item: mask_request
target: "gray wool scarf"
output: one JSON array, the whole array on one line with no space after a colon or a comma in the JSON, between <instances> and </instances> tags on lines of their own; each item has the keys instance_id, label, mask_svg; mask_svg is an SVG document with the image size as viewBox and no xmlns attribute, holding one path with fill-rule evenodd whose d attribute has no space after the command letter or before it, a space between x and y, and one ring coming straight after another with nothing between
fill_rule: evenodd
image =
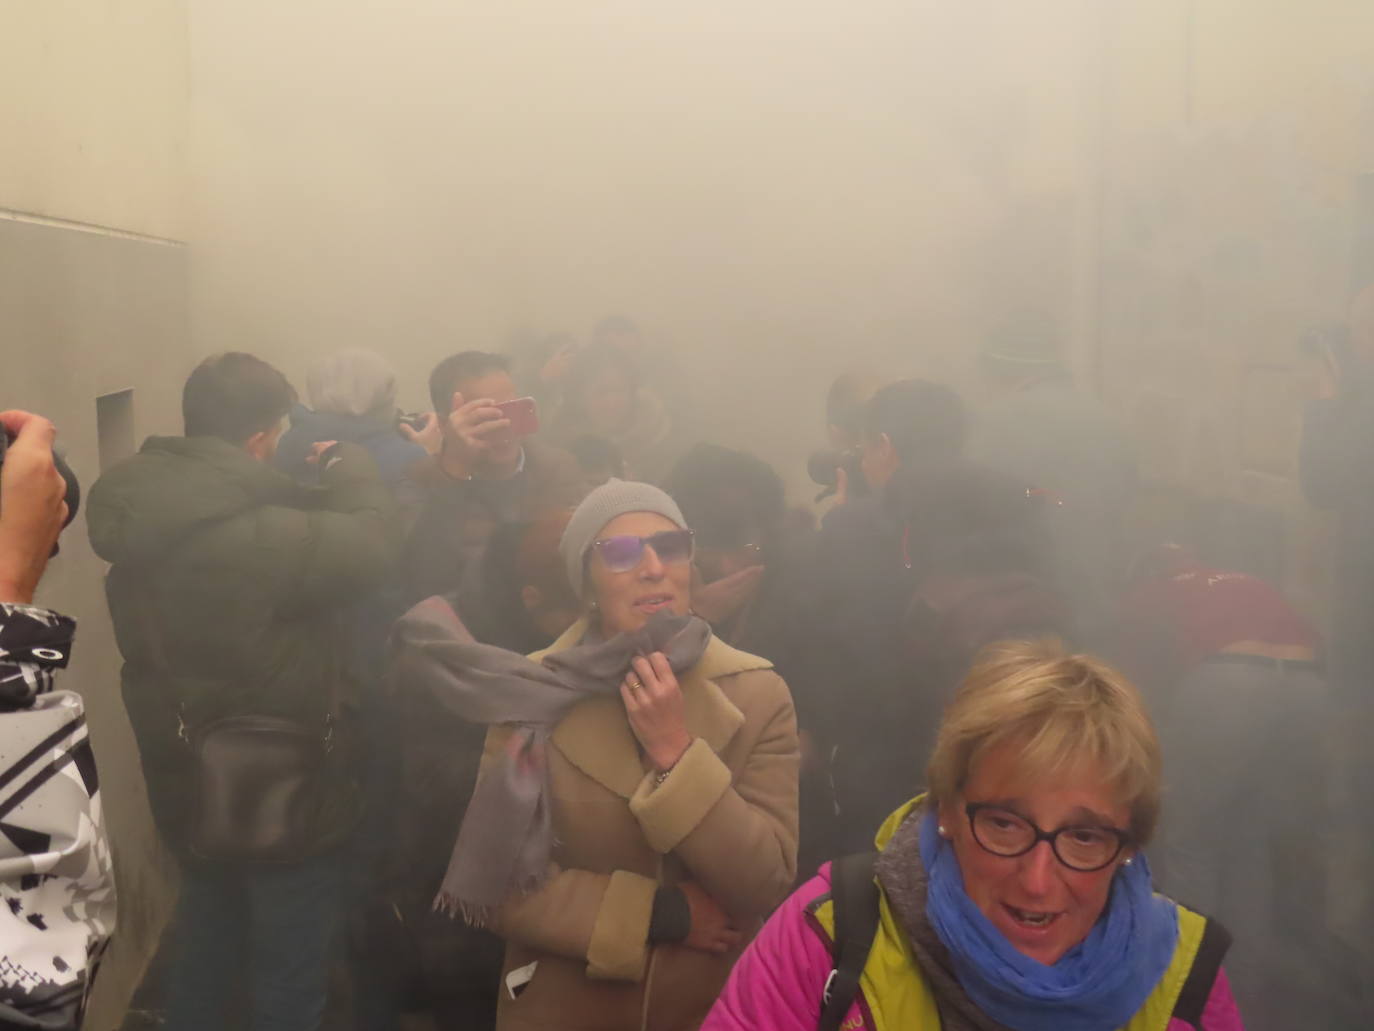
<instances>
[{"instance_id":1,"label":"gray wool scarf","mask_svg":"<svg viewBox=\"0 0 1374 1031\"><path fill-rule=\"evenodd\" d=\"M408 691L427 691L444 709L470 722L488 725L510 724L515 728L500 759L480 777L468 806L434 907L453 915L460 912L469 923L482 926L510 893L535 891L548 877L553 842L546 749L553 729L575 704L596 696L616 697L634 657L662 651L676 674L696 666L712 637L708 623L694 616L654 615L642 630L599 641L589 637L576 646L544 657L537 663L515 653L475 641L446 600L434 596L416 605L397 623L392 635L390 675Z\"/></svg>"}]
</instances>

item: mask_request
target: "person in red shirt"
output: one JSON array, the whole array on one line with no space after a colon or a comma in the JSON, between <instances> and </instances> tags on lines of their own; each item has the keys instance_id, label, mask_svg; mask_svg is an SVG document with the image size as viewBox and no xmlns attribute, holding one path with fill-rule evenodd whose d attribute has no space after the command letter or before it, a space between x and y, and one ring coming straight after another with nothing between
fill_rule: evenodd
<instances>
[{"instance_id":1,"label":"person in red shirt","mask_svg":"<svg viewBox=\"0 0 1374 1031\"><path fill-rule=\"evenodd\" d=\"M1209 566L1178 545L1169 543L1139 562L1118 613L1119 657L1146 693L1157 722L1165 758L1165 819L1153 862L1160 889L1221 920L1236 935L1230 967L1232 985L1252 1031L1308 1026L1346 1027L1361 1003L1354 955L1331 932L1327 922L1327 887L1332 835L1330 740L1332 724L1321 636L1274 584L1253 575Z\"/></svg>"},{"instance_id":2,"label":"person in red shirt","mask_svg":"<svg viewBox=\"0 0 1374 1031\"><path fill-rule=\"evenodd\" d=\"M1250 655L1284 661L1316 662L1324 649L1321 636L1272 583L1251 575L1204 565L1178 544L1165 544L1138 564L1119 613L1124 660L1151 681L1178 675L1213 655Z\"/></svg>"}]
</instances>

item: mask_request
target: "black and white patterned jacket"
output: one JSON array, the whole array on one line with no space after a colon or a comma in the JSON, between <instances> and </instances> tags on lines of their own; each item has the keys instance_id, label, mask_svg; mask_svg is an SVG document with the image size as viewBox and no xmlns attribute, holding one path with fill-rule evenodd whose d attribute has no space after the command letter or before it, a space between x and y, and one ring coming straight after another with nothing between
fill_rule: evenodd
<instances>
[{"instance_id":1,"label":"black and white patterned jacket","mask_svg":"<svg viewBox=\"0 0 1374 1031\"><path fill-rule=\"evenodd\" d=\"M69 662L75 627L74 620L35 606L0 603L0 1030L14 1028L74 1029L79 1027L94 975L115 923L115 892L108 842L104 830L97 777L81 697L70 691L53 691L53 676Z\"/></svg>"}]
</instances>

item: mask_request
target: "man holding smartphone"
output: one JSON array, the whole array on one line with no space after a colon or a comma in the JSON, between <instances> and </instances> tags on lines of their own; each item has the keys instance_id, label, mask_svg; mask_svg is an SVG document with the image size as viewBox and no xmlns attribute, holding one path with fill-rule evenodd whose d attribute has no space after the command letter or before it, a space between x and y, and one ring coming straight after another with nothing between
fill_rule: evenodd
<instances>
[{"instance_id":1,"label":"man holding smartphone","mask_svg":"<svg viewBox=\"0 0 1374 1031\"><path fill-rule=\"evenodd\" d=\"M505 357L475 350L452 355L438 364L430 376L430 392L443 434L439 453L414 467L398 491L409 530L402 570L407 601L456 590L468 565L480 554L495 528L505 523L528 522L551 510L573 507L587 490L573 457L537 441L538 413L533 399L520 396Z\"/></svg>"}]
</instances>

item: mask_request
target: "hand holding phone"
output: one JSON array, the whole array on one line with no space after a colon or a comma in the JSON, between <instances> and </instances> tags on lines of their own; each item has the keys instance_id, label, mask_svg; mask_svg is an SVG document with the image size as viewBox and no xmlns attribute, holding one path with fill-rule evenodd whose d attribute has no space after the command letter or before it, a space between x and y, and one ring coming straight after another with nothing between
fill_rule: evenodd
<instances>
[{"instance_id":1,"label":"hand holding phone","mask_svg":"<svg viewBox=\"0 0 1374 1031\"><path fill-rule=\"evenodd\" d=\"M454 393L452 407L448 420L451 435L464 451L474 455L483 453L491 440L496 439L509 429L509 423L493 399L483 398L466 401L461 393Z\"/></svg>"},{"instance_id":2,"label":"hand holding phone","mask_svg":"<svg viewBox=\"0 0 1374 1031\"><path fill-rule=\"evenodd\" d=\"M503 418L509 421L509 435L513 437L528 437L537 432L540 426L537 409L537 403L533 397L525 397L499 403L495 407L501 411Z\"/></svg>"}]
</instances>

